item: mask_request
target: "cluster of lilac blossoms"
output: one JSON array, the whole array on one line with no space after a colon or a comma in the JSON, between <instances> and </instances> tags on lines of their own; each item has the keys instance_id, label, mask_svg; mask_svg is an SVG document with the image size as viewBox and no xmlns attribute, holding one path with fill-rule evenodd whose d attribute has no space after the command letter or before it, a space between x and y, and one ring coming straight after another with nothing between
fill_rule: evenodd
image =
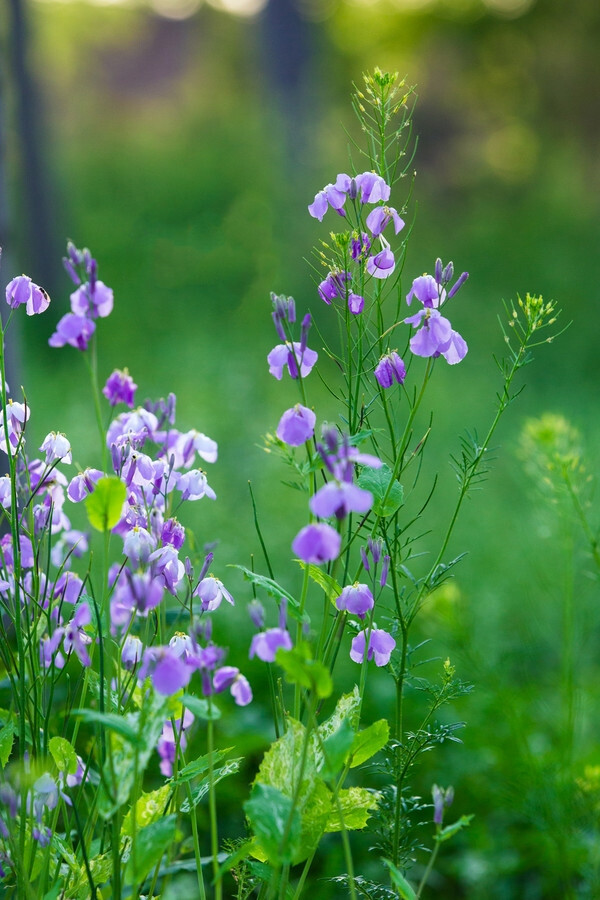
<instances>
[{"instance_id":1,"label":"cluster of lilac blossoms","mask_svg":"<svg viewBox=\"0 0 600 900\"><path fill-rule=\"evenodd\" d=\"M61 347L68 344L80 350L85 350L96 328L96 319L108 316L113 310L113 291L97 278L97 263L87 248L79 251L70 241L67 247L67 255L63 260L64 267L77 289L70 296L71 312L62 317L57 324L55 332L49 340L50 346Z\"/></svg>"},{"instance_id":2,"label":"cluster of lilac blossoms","mask_svg":"<svg viewBox=\"0 0 600 900\"><path fill-rule=\"evenodd\" d=\"M408 306L415 297L423 306L415 315L405 318L404 322L419 330L410 338L410 348L413 354L423 357L436 357L442 355L448 363L455 364L461 361L467 353L468 347L461 335L453 329L449 320L442 316L439 309L445 302L453 297L468 278L468 272L462 273L451 288L446 293L446 287L452 279L454 271L452 262L444 268L439 257L435 266L435 277L427 274L415 279L406 298Z\"/></svg>"}]
</instances>

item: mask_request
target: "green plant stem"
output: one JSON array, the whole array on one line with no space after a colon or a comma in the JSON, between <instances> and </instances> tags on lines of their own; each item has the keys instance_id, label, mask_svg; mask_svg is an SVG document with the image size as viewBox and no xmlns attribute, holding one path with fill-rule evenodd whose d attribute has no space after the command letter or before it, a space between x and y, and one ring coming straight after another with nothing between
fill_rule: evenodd
<instances>
[{"instance_id":1,"label":"green plant stem","mask_svg":"<svg viewBox=\"0 0 600 900\"><path fill-rule=\"evenodd\" d=\"M212 858L213 876L215 891L215 900L222 900L222 879L219 871L218 850L218 829L216 795L214 776L214 726L212 718L212 704L210 693L208 697L209 713L209 719L207 725L207 746L209 758L209 805L211 848Z\"/></svg>"},{"instance_id":2,"label":"green plant stem","mask_svg":"<svg viewBox=\"0 0 600 900\"><path fill-rule=\"evenodd\" d=\"M431 854L429 861L418 887L415 900L419 900L420 897L435 863L439 851L440 843L437 839Z\"/></svg>"}]
</instances>

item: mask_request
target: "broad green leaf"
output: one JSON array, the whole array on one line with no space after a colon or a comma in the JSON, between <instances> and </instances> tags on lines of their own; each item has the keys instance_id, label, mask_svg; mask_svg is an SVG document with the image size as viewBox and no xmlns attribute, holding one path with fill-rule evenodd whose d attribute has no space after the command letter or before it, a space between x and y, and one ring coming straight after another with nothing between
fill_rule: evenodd
<instances>
[{"instance_id":1,"label":"broad green leaf","mask_svg":"<svg viewBox=\"0 0 600 900\"><path fill-rule=\"evenodd\" d=\"M188 694L184 694L181 698L181 704L191 711L197 718L204 720L218 720L221 716L221 712L213 702L209 703L205 698L198 698Z\"/></svg>"},{"instance_id":2,"label":"broad green leaf","mask_svg":"<svg viewBox=\"0 0 600 900\"><path fill-rule=\"evenodd\" d=\"M64 888L62 881L60 881L44 895L43 900L57 900Z\"/></svg>"},{"instance_id":3,"label":"broad green leaf","mask_svg":"<svg viewBox=\"0 0 600 900\"><path fill-rule=\"evenodd\" d=\"M59 771L69 775L76 774L78 762L75 750L68 740L61 737L52 737L49 742L49 750Z\"/></svg>"},{"instance_id":4,"label":"broad green leaf","mask_svg":"<svg viewBox=\"0 0 600 900\"><path fill-rule=\"evenodd\" d=\"M192 790L192 797L191 804L188 797L181 804L180 811L186 813L199 804L209 792L210 788L210 776L205 776ZM225 765L213 770L212 776L213 784L216 784L229 775L238 771L242 760L240 758L228 761Z\"/></svg>"},{"instance_id":5,"label":"broad green leaf","mask_svg":"<svg viewBox=\"0 0 600 900\"><path fill-rule=\"evenodd\" d=\"M268 857L270 863L279 864L289 863L296 859L301 849L301 817L298 808L294 805L292 797L286 795L271 785L255 782L250 798L243 806L254 833Z\"/></svg>"},{"instance_id":6,"label":"broad green leaf","mask_svg":"<svg viewBox=\"0 0 600 900\"><path fill-rule=\"evenodd\" d=\"M4 726L0 730L0 764L3 768L6 766L12 750L14 740L15 728L13 720L8 720Z\"/></svg>"},{"instance_id":7,"label":"broad green leaf","mask_svg":"<svg viewBox=\"0 0 600 900\"><path fill-rule=\"evenodd\" d=\"M403 504L404 494L402 485L393 477L393 471L385 464L378 469L363 467L357 481L358 486L371 492L374 498L373 511L377 516L385 517L393 515Z\"/></svg>"},{"instance_id":8,"label":"broad green leaf","mask_svg":"<svg viewBox=\"0 0 600 900\"><path fill-rule=\"evenodd\" d=\"M342 830L342 816L343 818L343 826L348 830L360 829L365 827L371 811L377 807L377 797L370 791L364 788L356 787L350 787L349 789L339 791L338 799L341 810L341 815L335 803L328 818L325 830L330 832Z\"/></svg>"},{"instance_id":9,"label":"broad green leaf","mask_svg":"<svg viewBox=\"0 0 600 900\"><path fill-rule=\"evenodd\" d=\"M102 532L108 531L114 527L121 517L122 508L126 498L126 488L123 482L116 476L107 476L100 479L96 484L93 492L85 499L85 504L89 522L96 529Z\"/></svg>"},{"instance_id":10,"label":"broad green leaf","mask_svg":"<svg viewBox=\"0 0 600 900\"><path fill-rule=\"evenodd\" d=\"M143 881L148 874L158 863L175 838L176 830L176 815L170 815L148 825L141 829L136 835L135 843L131 848L131 852L125 872L125 879L127 884L137 884Z\"/></svg>"},{"instance_id":11,"label":"broad green leaf","mask_svg":"<svg viewBox=\"0 0 600 900\"><path fill-rule=\"evenodd\" d=\"M135 816L136 830L139 830L157 820L163 816L173 789L169 783L154 791L146 793L142 793L135 805ZM133 825L134 821L133 816L134 808L132 807L124 818L121 830L121 836L131 836L133 832Z\"/></svg>"},{"instance_id":12,"label":"broad green leaf","mask_svg":"<svg viewBox=\"0 0 600 900\"><path fill-rule=\"evenodd\" d=\"M359 690L357 685L355 685L352 692L342 695L338 701L332 715L318 727L321 740L325 741L328 737L338 730L342 722L347 720L353 729L357 729L359 722L359 713L361 702Z\"/></svg>"},{"instance_id":13,"label":"broad green leaf","mask_svg":"<svg viewBox=\"0 0 600 900\"><path fill-rule=\"evenodd\" d=\"M436 837L437 842L442 842L448 840L461 830L469 825L474 816L472 815L462 815L459 820L452 824L443 828Z\"/></svg>"},{"instance_id":14,"label":"broad green leaf","mask_svg":"<svg viewBox=\"0 0 600 900\"><path fill-rule=\"evenodd\" d=\"M383 861L389 870L392 883L394 887L398 889L400 896L403 900L416 900L417 896L414 890L396 866L390 860L384 859Z\"/></svg>"},{"instance_id":15,"label":"broad green leaf","mask_svg":"<svg viewBox=\"0 0 600 900\"><path fill-rule=\"evenodd\" d=\"M80 864L75 854L62 837L55 832L53 832L51 839L51 845L54 851L58 851L73 872L78 873L80 870Z\"/></svg>"},{"instance_id":16,"label":"broad green leaf","mask_svg":"<svg viewBox=\"0 0 600 900\"><path fill-rule=\"evenodd\" d=\"M324 778L329 780L337 776L345 763L355 738L355 734L348 719L343 719L338 729L323 742L324 762L321 772Z\"/></svg>"},{"instance_id":17,"label":"broad green leaf","mask_svg":"<svg viewBox=\"0 0 600 900\"><path fill-rule=\"evenodd\" d=\"M385 746L389 739L389 725L385 718L374 723L370 726L355 735L350 754L350 768L360 765L369 759Z\"/></svg>"},{"instance_id":18,"label":"broad green leaf","mask_svg":"<svg viewBox=\"0 0 600 900\"><path fill-rule=\"evenodd\" d=\"M297 684L314 691L319 698L329 697L333 689L333 683L328 669L319 661L313 660L309 645L305 642L300 642L293 648L289 650L278 648L275 660L283 669L286 674L286 680L290 683Z\"/></svg>"},{"instance_id":19,"label":"broad green leaf","mask_svg":"<svg viewBox=\"0 0 600 900\"><path fill-rule=\"evenodd\" d=\"M302 569L307 569L310 579L321 587L328 599L335 604L335 600L341 595L342 588L337 581L317 566L313 564L307 564L299 560L299 563Z\"/></svg>"}]
</instances>

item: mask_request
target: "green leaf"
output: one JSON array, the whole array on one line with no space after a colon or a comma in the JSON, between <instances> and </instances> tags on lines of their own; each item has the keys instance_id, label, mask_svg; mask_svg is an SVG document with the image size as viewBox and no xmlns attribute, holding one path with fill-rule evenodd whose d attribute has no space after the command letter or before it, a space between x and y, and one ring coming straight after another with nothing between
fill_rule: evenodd
<instances>
[{"instance_id":1,"label":"green leaf","mask_svg":"<svg viewBox=\"0 0 600 900\"><path fill-rule=\"evenodd\" d=\"M416 900L417 896L414 890L396 866L389 859L383 859L383 861L389 870L391 881L394 887L398 889L400 896L403 900Z\"/></svg>"},{"instance_id":2,"label":"green leaf","mask_svg":"<svg viewBox=\"0 0 600 900\"><path fill-rule=\"evenodd\" d=\"M374 723L370 726L355 735L350 754L350 768L360 765L369 759L385 746L389 739L389 725L385 718Z\"/></svg>"},{"instance_id":3,"label":"green leaf","mask_svg":"<svg viewBox=\"0 0 600 900\"><path fill-rule=\"evenodd\" d=\"M44 895L43 900L57 900L60 894L63 890L63 886L62 881L60 881Z\"/></svg>"},{"instance_id":4,"label":"green leaf","mask_svg":"<svg viewBox=\"0 0 600 900\"><path fill-rule=\"evenodd\" d=\"M192 800L186 798L181 804L180 810L185 813L189 812L199 804L209 792L210 786L210 776L206 776L192 789ZM242 758L229 761L223 766L213 770L212 777L213 784L216 784L229 775L238 771Z\"/></svg>"},{"instance_id":5,"label":"green leaf","mask_svg":"<svg viewBox=\"0 0 600 900\"><path fill-rule=\"evenodd\" d=\"M221 716L221 711L211 702L210 704L205 698L198 698L188 694L184 694L181 698L181 704L191 711L196 717L206 721L211 720L218 720Z\"/></svg>"},{"instance_id":6,"label":"green leaf","mask_svg":"<svg viewBox=\"0 0 600 900\"><path fill-rule=\"evenodd\" d=\"M473 814L461 816L459 820L450 825L443 828L436 837L437 842L443 842L449 839L464 828L470 825L471 820L475 817Z\"/></svg>"},{"instance_id":7,"label":"green leaf","mask_svg":"<svg viewBox=\"0 0 600 900\"><path fill-rule=\"evenodd\" d=\"M125 881L130 884L137 884L143 881L147 875L158 863L175 838L176 830L176 815L170 815L146 826L136 833L135 845L131 849L131 853L125 873Z\"/></svg>"},{"instance_id":8,"label":"green leaf","mask_svg":"<svg viewBox=\"0 0 600 900\"><path fill-rule=\"evenodd\" d=\"M71 776L76 773L78 764L77 756L75 750L68 740L61 737L52 737L49 742L49 750L59 771Z\"/></svg>"},{"instance_id":9,"label":"green leaf","mask_svg":"<svg viewBox=\"0 0 600 900\"><path fill-rule=\"evenodd\" d=\"M322 741L324 741L338 729L343 721L347 720L353 729L357 728L359 724L359 713L361 702L358 686L355 685L352 692L343 695L339 698L334 711L330 717L319 726L319 733Z\"/></svg>"},{"instance_id":10,"label":"green leaf","mask_svg":"<svg viewBox=\"0 0 600 900\"><path fill-rule=\"evenodd\" d=\"M210 754L206 754L187 764L180 770L175 778L171 779L173 784L180 784L188 782L194 778L204 774L210 768ZM213 765L220 763L231 750L233 748L229 748L216 751L214 753Z\"/></svg>"},{"instance_id":11,"label":"green leaf","mask_svg":"<svg viewBox=\"0 0 600 900\"><path fill-rule=\"evenodd\" d=\"M243 805L253 831L271 863L280 864L291 863L301 850L301 816L291 797L287 796L271 785L255 782L250 799Z\"/></svg>"},{"instance_id":12,"label":"green leaf","mask_svg":"<svg viewBox=\"0 0 600 900\"><path fill-rule=\"evenodd\" d=\"M304 570L308 569L310 579L321 587L328 599L335 604L335 600L341 595L342 589L338 582L316 565L312 564L307 564L300 560L298 560L300 567Z\"/></svg>"},{"instance_id":13,"label":"green leaf","mask_svg":"<svg viewBox=\"0 0 600 900\"><path fill-rule=\"evenodd\" d=\"M346 762L347 757L355 738L355 734L350 723L347 718L343 719L338 729L324 741L323 745L324 757L324 763L321 772L324 778L329 779L335 778Z\"/></svg>"},{"instance_id":14,"label":"green leaf","mask_svg":"<svg viewBox=\"0 0 600 900\"><path fill-rule=\"evenodd\" d=\"M135 805L135 822L137 831L146 826L156 821L164 815L165 810L173 789L169 783L154 791L146 793L142 793ZM121 830L121 836L131 836L133 832L134 816L134 807L131 807L124 819Z\"/></svg>"},{"instance_id":15,"label":"green leaf","mask_svg":"<svg viewBox=\"0 0 600 900\"><path fill-rule=\"evenodd\" d=\"M377 807L377 796L372 792L364 788L356 787L350 787L349 789L338 791L338 798L341 814L336 805L334 805L328 818L325 830L329 832L342 830L342 817L344 827L348 830L360 829L365 827L372 810Z\"/></svg>"},{"instance_id":16,"label":"green leaf","mask_svg":"<svg viewBox=\"0 0 600 900\"><path fill-rule=\"evenodd\" d=\"M90 709L77 709L72 711L72 714L80 717L85 722L97 723L119 735L131 744L137 747L140 743L140 739L136 730L132 726L128 720L132 718L131 714L127 717L122 717L113 713L104 713Z\"/></svg>"},{"instance_id":17,"label":"green leaf","mask_svg":"<svg viewBox=\"0 0 600 900\"><path fill-rule=\"evenodd\" d=\"M292 617L298 620L302 620L299 611L299 604L295 597L286 590L273 579L255 573L241 565L231 565L230 567L239 569L243 574L245 579L262 588L269 595L280 601L284 598L288 603L288 611Z\"/></svg>"},{"instance_id":18,"label":"green leaf","mask_svg":"<svg viewBox=\"0 0 600 900\"><path fill-rule=\"evenodd\" d=\"M3 768L6 766L12 750L14 740L15 728L14 722L12 720L8 720L4 726L0 730L0 764Z\"/></svg>"},{"instance_id":19,"label":"green leaf","mask_svg":"<svg viewBox=\"0 0 600 900\"><path fill-rule=\"evenodd\" d=\"M121 517L122 508L126 498L126 488L122 481L116 476L106 476L98 480L92 493L86 498L85 504L89 522L96 529L102 532L108 531L114 527Z\"/></svg>"},{"instance_id":20,"label":"green leaf","mask_svg":"<svg viewBox=\"0 0 600 900\"><path fill-rule=\"evenodd\" d=\"M403 503L404 493L402 485L393 477L393 471L385 464L378 469L364 467L357 480L358 486L371 492L374 498L373 511L377 516L385 517L393 515Z\"/></svg>"},{"instance_id":21,"label":"green leaf","mask_svg":"<svg viewBox=\"0 0 600 900\"><path fill-rule=\"evenodd\" d=\"M318 698L326 698L332 693L333 683L329 671L322 662L313 660L310 646L305 642L300 642L293 648L289 650L280 647L276 653L275 660L283 669L286 674L286 681L293 684L299 684L307 689L314 690Z\"/></svg>"}]
</instances>

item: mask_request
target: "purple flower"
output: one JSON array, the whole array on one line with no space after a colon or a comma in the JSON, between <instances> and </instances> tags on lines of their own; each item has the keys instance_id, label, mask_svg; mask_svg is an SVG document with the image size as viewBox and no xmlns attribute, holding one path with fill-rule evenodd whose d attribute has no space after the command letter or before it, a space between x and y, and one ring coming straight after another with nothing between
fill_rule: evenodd
<instances>
[{"instance_id":1,"label":"purple flower","mask_svg":"<svg viewBox=\"0 0 600 900\"><path fill-rule=\"evenodd\" d=\"M416 297L426 308L438 308L446 300L446 291L441 287L441 282L437 282L431 275L426 274L415 279L406 298L407 304L411 304L413 297Z\"/></svg>"},{"instance_id":2,"label":"purple flower","mask_svg":"<svg viewBox=\"0 0 600 900\"><path fill-rule=\"evenodd\" d=\"M339 611L345 610L363 619L368 611L374 608L374 599L370 589L367 585L356 582L355 584L344 587L341 594L336 600L336 605Z\"/></svg>"},{"instance_id":3,"label":"purple flower","mask_svg":"<svg viewBox=\"0 0 600 900\"><path fill-rule=\"evenodd\" d=\"M377 278L383 279L392 274L395 268L395 261L394 256L389 247L385 247L377 254L368 258L366 267L368 273Z\"/></svg>"},{"instance_id":4,"label":"purple flower","mask_svg":"<svg viewBox=\"0 0 600 900\"><path fill-rule=\"evenodd\" d=\"M70 297L72 311L75 315L88 317L94 319L107 316L112 312L113 306L113 291L105 285L102 281L94 280L80 286Z\"/></svg>"},{"instance_id":5,"label":"purple flower","mask_svg":"<svg viewBox=\"0 0 600 900\"><path fill-rule=\"evenodd\" d=\"M330 305L332 300L345 298L347 291L346 283L351 281L351 273L347 271L334 270L329 273L324 281L319 284L318 289L319 295L324 302Z\"/></svg>"},{"instance_id":6,"label":"purple flower","mask_svg":"<svg viewBox=\"0 0 600 900\"><path fill-rule=\"evenodd\" d=\"M309 374L318 358L318 353L307 347L302 349L300 342L288 342L278 345L268 354L269 372L278 380L282 379L284 367L287 366L290 376L294 379L298 378L298 364L300 364L300 375L304 378Z\"/></svg>"},{"instance_id":7,"label":"purple flower","mask_svg":"<svg viewBox=\"0 0 600 900\"><path fill-rule=\"evenodd\" d=\"M124 539L123 553L130 559L133 566L147 563L150 556L156 545L156 539L146 529L136 525L128 531Z\"/></svg>"},{"instance_id":8,"label":"purple flower","mask_svg":"<svg viewBox=\"0 0 600 900\"><path fill-rule=\"evenodd\" d=\"M354 232L351 241L351 253L352 259L356 260L366 255L370 249L371 245L371 241L367 233L362 232L359 236L358 232Z\"/></svg>"},{"instance_id":9,"label":"purple flower","mask_svg":"<svg viewBox=\"0 0 600 900\"><path fill-rule=\"evenodd\" d=\"M217 495L207 482L206 475L202 470L193 469L180 475L177 481L177 489L182 492L182 499L194 501L205 497L215 500Z\"/></svg>"},{"instance_id":10,"label":"purple flower","mask_svg":"<svg viewBox=\"0 0 600 900\"><path fill-rule=\"evenodd\" d=\"M405 323L410 324L417 328L422 325L410 341L410 349L415 355L427 358L443 355L449 364L455 364L461 361L468 351L467 344L458 332L454 331L449 320L442 316L437 309L425 307L415 315L404 319Z\"/></svg>"},{"instance_id":11,"label":"purple flower","mask_svg":"<svg viewBox=\"0 0 600 900\"><path fill-rule=\"evenodd\" d=\"M389 661L392 652L396 645L394 638L385 631L380 629L372 628L369 633L369 641L367 655L369 662L374 656L376 665L380 667L386 665ZM366 641L366 629L356 635L352 641L350 655L351 659L355 662L360 663L364 661Z\"/></svg>"},{"instance_id":12,"label":"purple flower","mask_svg":"<svg viewBox=\"0 0 600 900\"><path fill-rule=\"evenodd\" d=\"M84 601L77 608L71 622L65 627L63 644L65 652L69 654L73 649L83 666L87 667L91 666L91 659L87 650L87 645L91 644L92 638L83 631L84 626L90 624L91 620L91 615L88 603Z\"/></svg>"},{"instance_id":13,"label":"purple flower","mask_svg":"<svg viewBox=\"0 0 600 900\"><path fill-rule=\"evenodd\" d=\"M379 206L372 210L366 220L366 225L371 231L374 237L379 236L385 229L389 223L393 221L394 225L395 234L398 234L405 224L404 220L402 219L394 208L383 206Z\"/></svg>"},{"instance_id":14,"label":"purple flower","mask_svg":"<svg viewBox=\"0 0 600 900\"><path fill-rule=\"evenodd\" d=\"M138 675L139 680L143 681L146 677L150 676L155 689L158 693L168 696L173 695L189 683L193 670L169 647L154 647L146 649Z\"/></svg>"},{"instance_id":15,"label":"purple flower","mask_svg":"<svg viewBox=\"0 0 600 900\"><path fill-rule=\"evenodd\" d=\"M287 650L292 649L292 642L289 633L284 628L272 628L264 632L260 632L253 637L249 652L249 658L251 659L256 655L260 659L266 662L274 662L277 650L281 647Z\"/></svg>"},{"instance_id":16,"label":"purple flower","mask_svg":"<svg viewBox=\"0 0 600 900\"><path fill-rule=\"evenodd\" d=\"M29 316L42 313L47 309L50 303L50 297L44 289L33 283L30 277L25 275L14 277L9 283L6 288L6 301L13 309L22 304L26 304L26 312Z\"/></svg>"},{"instance_id":17,"label":"purple flower","mask_svg":"<svg viewBox=\"0 0 600 900\"><path fill-rule=\"evenodd\" d=\"M185 530L184 526L180 524L176 518L171 518L162 524L161 536L163 544L170 544L174 546L176 550L181 549L185 540Z\"/></svg>"},{"instance_id":18,"label":"purple flower","mask_svg":"<svg viewBox=\"0 0 600 900\"><path fill-rule=\"evenodd\" d=\"M122 402L131 408L134 406L134 397L137 386L134 382L127 369L121 370L115 369L107 380L102 392L112 407Z\"/></svg>"},{"instance_id":19,"label":"purple flower","mask_svg":"<svg viewBox=\"0 0 600 900\"><path fill-rule=\"evenodd\" d=\"M234 600L232 596L219 579L210 575L200 581L193 592L193 596L199 596L204 611L213 611L219 607L223 598L227 600L232 605L234 605Z\"/></svg>"},{"instance_id":20,"label":"purple flower","mask_svg":"<svg viewBox=\"0 0 600 900\"><path fill-rule=\"evenodd\" d=\"M381 357L381 358L374 371L375 378L383 388L389 388L395 381L401 385L403 384L406 376L406 369L404 363L395 350Z\"/></svg>"},{"instance_id":21,"label":"purple flower","mask_svg":"<svg viewBox=\"0 0 600 900\"><path fill-rule=\"evenodd\" d=\"M99 470L90 468L86 468L85 470L74 477L69 484L67 489L67 493L70 499L74 502L79 502L93 492L96 482L105 474Z\"/></svg>"},{"instance_id":22,"label":"purple flower","mask_svg":"<svg viewBox=\"0 0 600 900\"><path fill-rule=\"evenodd\" d=\"M246 678L240 673L238 668L226 666L215 670L213 677L213 688L216 693L220 693L229 687L232 695L237 705L242 706L248 705L252 700L253 697L251 688Z\"/></svg>"},{"instance_id":23,"label":"purple flower","mask_svg":"<svg viewBox=\"0 0 600 900\"><path fill-rule=\"evenodd\" d=\"M164 723L162 733L158 740L157 751L161 760L160 765L160 771L166 777L171 777L173 774L173 766L175 761L177 749L177 741L172 722L168 721ZM184 731L193 724L194 716L187 708L184 713L183 720L177 719L174 725L177 729L180 749L183 753L187 745L187 739Z\"/></svg>"},{"instance_id":24,"label":"purple flower","mask_svg":"<svg viewBox=\"0 0 600 900\"><path fill-rule=\"evenodd\" d=\"M390 188L382 177L372 172L365 172L352 178L346 174L339 174L335 184L336 190L342 191L352 197L358 197L362 203L375 203L381 201L388 201L390 194Z\"/></svg>"},{"instance_id":25,"label":"purple flower","mask_svg":"<svg viewBox=\"0 0 600 900\"><path fill-rule=\"evenodd\" d=\"M303 528L295 538L292 544L292 551L304 562L317 565L335 559L339 554L341 546L341 537L335 529L324 523L311 524Z\"/></svg>"},{"instance_id":26,"label":"purple flower","mask_svg":"<svg viewBox=\"0 0 600 900\"><path fill-rule=\"evenodd\" d=\"M432 788L432 793L434 808L434 815L433 820L434 824L441 826L443 822L444 811L445 807L449 807L452 803L454 798L454 790L451 786L446 789L440 788L438 785L434 784Z\"/></svg>"},{"instance_id":27,"label":"purple flower","mask_svg":"<svg viewBox=\"0 0 600 900\"><path fill-rule=\"evenodd\" d=\"M313 203L307 207L311 216L321 221L330 206L340 214L344 215L343 207L346 199L346 195L344 191L338 189L336 181L336 185L330 184L316 194Z\"/></svg>"},{"instance_id":28,"label":"purple flower","mask_svg":"<svg viewBox=\"0 0 600 900\"><path fill-rule=\"evenodd\" d=\"M51 347L61 347L68 344L82 351L86 349L91 338L95 330L95 323L87 317L68 313L59 320L56 327L56 331L50 338L48 342Z\"/></svg>"},{"instance_id":29,"label":"purple flower","mask_svg":"<svg viewBox=\"0 0 600 900\"><path fill-rule=\"evenodd\" d=\"M365 303L364 298L360 295L354 293L350 293L348 299L348 307L351 313L355 315L362 313Z\"/></svg>"},{"instance_id":30,"label":"purple flower","mask_svg":"<svg viewBox=\"0 0 600 900\"><path fill-rule=\"evenodd\" d=\"M343 519L351 512L367 513L373 504L373 497L371 493L347 481L336 482L330 481L318 490L309 503L310 508L314 515L325 518L334 516L339 519Z\"/></svg>"},{"instance_id":31,"label":"purple flower","mask_svg":"<svg viewBox=\"0 0 600 900\"><path fill-rule=\"evenodd\" d=\"M129 671L133 670L142 658L143 652L143 645L141 639L130 634L126 636L121 653L121 662L124 668Z\"/></svg>"},{"instance_id":32,"label":"purple flower","mask_svg":"<svg viewBox=\"0 0 600 900\"><path fill-rule=\"evenodd\" d=\"M291 446L300 446L313 437L316 420L316 416L313 411L297 403L296 406L286 411L282 416L278 425L276 434L279 439Z\"/></svg>"},{"instance_id":33,"label":"purple flower","mask_svg":"<svg viewBox=\"0 0 600 900\"><path fill-rule=\"evenodd\" d=\"M68 440L64 434L52 432L46 436L39 450L46 452L45 464L48 466L58 461L68 464L72 462L71 448Z\"/></svg>"}]
</instances>

